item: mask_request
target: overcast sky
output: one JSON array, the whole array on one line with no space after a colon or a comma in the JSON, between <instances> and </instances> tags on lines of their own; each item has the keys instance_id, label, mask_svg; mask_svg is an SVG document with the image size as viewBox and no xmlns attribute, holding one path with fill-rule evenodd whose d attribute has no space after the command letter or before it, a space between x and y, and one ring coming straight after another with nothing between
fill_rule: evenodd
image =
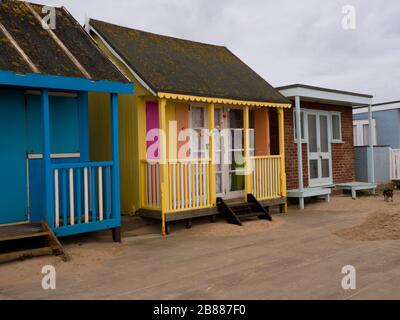
<instances>
[{"instance_id":1,"label":"overcast sky","mask_svg":"<svg viewBox=\"0 0 400 320\"><path fill-rule=\"evenodd\" d=\"M375 96L375 102L400 99L400 1L396 0L300 0L246 0L60 0L32 0L35 2L57 6L63 5L83 24L86 16L142 30L203 42L225 45L274 86L278 86L295 83L300 83L371 94ZM346 5L354 5L356 16L356 28L347 30L342 27L343 14L341 9Z\"/></svg>"}]
</instances>

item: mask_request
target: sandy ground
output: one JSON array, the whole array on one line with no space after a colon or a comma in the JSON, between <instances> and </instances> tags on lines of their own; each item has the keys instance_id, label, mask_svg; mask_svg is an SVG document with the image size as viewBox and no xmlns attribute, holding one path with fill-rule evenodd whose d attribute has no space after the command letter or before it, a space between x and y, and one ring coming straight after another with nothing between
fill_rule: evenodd
<instances>
[{"instance_id":1,"label":"sandy ground","mask_svg":"<svg viewBox=\"0 0 400 320\"><path fill-rule=\"evenodd\" d=\"M394 202L385 202L382 196L364 197L354 200L347 196L334 196L329 204L322 201L308 203L304 212L291 205L288 215L273 214L274 222L254 219L245 222L243 227L228 224L221 220L216 223L209 223L207 219L194 220L192 229L186 229L183 221L172 225L172 234L166 238L160 237L160 224L135 217L123 217L123 244L111 242L111 232L105 232L63 239L62 242L71 259L68 263L57 257L42 257L0 265L0 299L30 298L85 299L99 298L104 299L153 299L252 299L331 298L335 299L352 298L400 298L400 292L392 287L400 288L400 258L398 251L400 236L400 193L395 193ZM340 267L349 263L356 264L363 274L360 278L362 287L357 293L343 292L336 282L332 290L332 281L341 278ZM58 289L52 294L41 289L41 267L47 264L55 265L58 277ZM375 286L378 280L384 284L379 291Z\"/></svg>"}]
</instances>

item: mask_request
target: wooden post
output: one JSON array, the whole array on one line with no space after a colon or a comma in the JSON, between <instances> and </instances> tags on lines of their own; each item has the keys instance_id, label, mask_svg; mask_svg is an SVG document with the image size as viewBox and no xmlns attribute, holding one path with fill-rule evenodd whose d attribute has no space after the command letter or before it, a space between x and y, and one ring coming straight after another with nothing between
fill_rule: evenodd
<instances>
[{"instance_id":1,"label":"wooden post","mask_svg":"<svg viewBox=\"0 0 400 320\"><path fill-rule=\"evenodd\" d=\"M245 202L247 199L247 195L252 193L252 183L251 178L252 168L250 156L250 146L249 125L249 106L245 106L243 110L243 117L244 139L244 150L245 172Z\"/></svg>"},{"instance_id":2,"label":"wooden post","mask_svg":"<svg viewBox=\"0 0 400 320\"><path fill-rule=\"evenodd\" d=\"M45 211L44 216L50 228L54 228L54 223L55 219L54 214L54 195L53 178L53 174L51 164L51 142L50 121L50 117L49 94L48 89L43 89L41 92L41 103L42 115L43 125L42 123L43 139L42 141L43 145L43 161L45 180L44 178L45 190Z\"/></svg>"},{"instance_id":3,"label":"wooden post","mask_svg":"<svg viewBox=\"0 0 400 320\"><path fill-rule=\"evenodd\" d=\"M209 182L209 189L210 203L212 206L216 206L216 164L215 143L214 139L215 119L214 115L215 111L215 105L211 103L208 106L208 126L210 134L209 147L209 157L210 161L209 178L208 176Z\"/></svg>"},{"instance_id":4,"label":"wooden post","mask_svg":"<svg viewBox=\"0 0 400 320\"><path fill-rule=\"evenodd\" d=\"M114 93L111 93L111 124L112 146L112 159L113 163L112 178L112 215L116 222L116 226L113 230L113 235L114 241L120 241L120 219L121 221L120 212L120 179L119 146L119 136L118 101L118 94Z\"/></svg>"},{"instance_id":5,"label":"wooden post","mask_svg":"<svg viewBox=\"0 0 400 320\"><path fill-rule=\"evenodd\" d=\"M279 107L278 111L279 131L279 139L280 161L280 170L281 190L281 194L282 198L287 196L286 183L285 160L285 152L284 131L284 109ZM285 214L287 211L287 201L284 206L283 211ZM298 137L300 140L301 141L301 137Z\"/></svg>"},{"instance_id":6,"label":"wooden post","mask_svg":"<svg viewBox=\"0 0 400 320\"><path fill-rule=\"evenodd\" d=\"M160 138L160 148L159 152L160 156L160 181L161 201L162 229L162 233L164 237L166 234L166 212L168 209L169 193L168 174L167 151L167 147L166 134L167 130L166 115L166 106L167 102L166 99L160 99L158 104L159 110L159 122Z\"/></svg>"}]
</instances>

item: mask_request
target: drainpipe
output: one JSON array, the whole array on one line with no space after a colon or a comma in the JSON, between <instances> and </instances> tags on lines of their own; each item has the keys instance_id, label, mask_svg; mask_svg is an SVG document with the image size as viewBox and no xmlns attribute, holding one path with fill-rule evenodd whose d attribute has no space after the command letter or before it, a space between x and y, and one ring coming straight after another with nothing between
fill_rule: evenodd
<instances>
[{"instance_id":1,"label":"drainpipe","mask_svg":"<svg viewBox=\"0 0 400 320\"><path fill-rule=\"evenodd\" d=\"M301 119L300 100L300 96L296 96L295 99L296 122L296 130L297 142L298 164L298 184L299 192L302 193L304 189L303 176L302 152L302 146L301 125ZM304 198L301 197L299 200L300 209L304 209Z\"/></svg>"}]
</instances>

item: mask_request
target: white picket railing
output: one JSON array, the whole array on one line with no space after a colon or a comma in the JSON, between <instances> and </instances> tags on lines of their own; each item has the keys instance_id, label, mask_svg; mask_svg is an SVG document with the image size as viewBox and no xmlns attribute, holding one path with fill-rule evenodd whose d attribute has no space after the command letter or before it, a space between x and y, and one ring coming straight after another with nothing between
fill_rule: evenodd
<instances>
[{"instance_id":1,"label":"white picket railing","mask_svg":"<svg viewBox=\"0 0 400 320\"><path fill-rule=\"evenodd\" d=\"M390 179L393 180L400 180L400 149L390 149Z\"/></svg>"},{"instance_id":2,"label":"white picket railing","mask_svg":"<svg viewBox=\"0 0 400 320\"><path fill-rule=\"evenodd\" d=\"M112 163L103 162L103 163L60 164L53 164L54 192L54 222L55 228L71 226L78 224L86 224L111 218L111 185Z\"/></svg>"}]
</instances>

